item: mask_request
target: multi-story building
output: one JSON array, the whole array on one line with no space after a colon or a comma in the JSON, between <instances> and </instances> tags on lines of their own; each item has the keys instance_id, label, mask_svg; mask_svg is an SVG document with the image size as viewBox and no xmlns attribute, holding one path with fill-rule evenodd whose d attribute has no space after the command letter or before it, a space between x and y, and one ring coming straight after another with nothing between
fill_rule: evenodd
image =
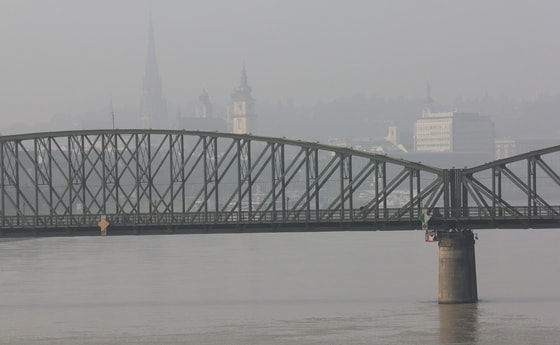
<instances>
[{"instance_id":1,"label":"multi-story building","mask_svg":"<svg viewBox=\"0 0 560 345\"><path fill-rule=\"evenodd\" d=\"M495 158L500 159L507 158L516 155L525 153L536 150L542 149L553 146L560 145L560 141L556 138L504 138L495 140Z\"/></svg>"},{"instance_id":2,"label":"multi-story building","mask_svg":"<svg viewBox=\"0 0 560 345\"><path fill-rule=\"evenodd\" d=\"M494 150L494 126L489 117L473 113L452 112L432 113L429 109L425 109L422 114L422 118L417 120L414 127L414 151L418 153L462 153L488 155L492 158Z\"/></svg>"},{"instance_id":3,"label":"multi-story building","mask_svg":"<svg viewBox=\"0 0 560 345\"><path fill-rule=\"evenodd\" d=\"M517 154L516 145L516 140L515 140L511 138L504 138L502 139L496 139L495 142L495 159L501 159L513 156Z\"/></svg>"}]
</instances>

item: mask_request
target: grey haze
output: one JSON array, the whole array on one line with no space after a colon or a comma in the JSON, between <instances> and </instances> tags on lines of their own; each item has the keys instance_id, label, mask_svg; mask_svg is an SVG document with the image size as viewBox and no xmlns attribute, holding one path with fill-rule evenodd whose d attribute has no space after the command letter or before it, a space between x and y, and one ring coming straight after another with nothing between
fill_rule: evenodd
<instances>
[{"instance_id":1,"label":"grey haze","mask_svg":"<svg viewBox=\"0 0 560 345\"><path fill-rule=\"evenodd\" d=\"M207 90L217 109L224 106L245 62L257 105L262 133L270 135L303 136L320 139L337 131L351 134L359 126L352 120L345 126L331 118L360 118L369 116L406 123L404 132L408 131L412 120L419 115L427 83L432 84L432 96L449 108L461 106L467 111L482 111L496 118L496 135L506 135L524 125L531 126L530 116L541 115L544 122L556 120L550 113L557 109L560 77L558 43L560 1L453 1L435 0L413 1L340 1L318 0L296 1L185 1L175 0L153 1L118 0L84 1L62 0L3 0L0 15L0 38L2 49L0 81L2 133L39 129L50 123L57 129L88 127L88 117L97 120L90 126L99 127L100 117L107 115L105 128L111 126L107 110L112 99L119 127L137 127L122 120L138 110L145 66L149 17L153 19L159 68L170 114L191 112L192 105L203 89ZM319 126L315 135L304 130L291 132L277 125L287 122L278 117L293 120L300 118ZM550 125L543 129L550 135L558 134ZM533 125L532 135L538 135L543 128Z\"/></svg>"}]
</instances>

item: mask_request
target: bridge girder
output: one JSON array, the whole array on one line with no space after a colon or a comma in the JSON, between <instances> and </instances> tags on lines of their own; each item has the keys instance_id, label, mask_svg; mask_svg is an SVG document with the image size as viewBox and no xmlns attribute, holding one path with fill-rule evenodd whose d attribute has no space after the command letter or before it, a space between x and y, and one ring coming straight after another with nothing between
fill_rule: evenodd
<instances>
[{"instance_id":1,"label":"bridge girder","mask_svg":"<svg viewBox=\"0 0 560 345\"><path fill-rule=\"evenodd\" d=\"M559 195L560 180L557 154L560 146L539 150L475 167L462 169L441 169L392 157L352 149L290 139L226 133L174 130L116 130L50 132L0 137L0 208L2 229L32 228L36 229L93 227L103 217L113 225L132 226L216 226L233 225L243 227L252 224L278 226L329 224L345 226L365 223L373 229L420 227L418 217L422 212L435 213L434 221L441 227L455 227L474 219L492 224L498 220L560 217L559 202L547 193L554 189L553 197Z\"/></svg>"},{"instance_id":2,"label":"bridge girder","mask_svg":"<svg viewBox=\"0 0 560 345\"><path fill-rule=\"evenodd\" d=\"M474 167L457 170L459 178L457 182L460 186L457 190L460 208L467 210L472 206L476 206L482 213L492 216L500 216L505 213L514 216L537 217L543 214L560 215L560 210L554 205L560 205L560 177L557 173L560 169L560 146L555 146L521 154Z\"/></svg>"},{"instance_id":3,"label":"bridge girder","mask_svg":"<svg viewBox=\"0 0 560 345\"><path fill-rule=\"evenodd\" d=\"M229 222L238 224L257 222L287 223L292 222L331 222L360 221L379 217L416 219L421 212L424 198L437 205L436 185L441 184L441 169L382 155L322 144L288 139L226 133L173 130L85 130L14 135L0 137L0 175L2 226L45 227L67 224L79 226L104 217L116 219L120 222L136 222L177 218L186 224L200 222L207 224ZM405 208L393 210L404 198L407 202Z\"/></svg>"}]
</instances>

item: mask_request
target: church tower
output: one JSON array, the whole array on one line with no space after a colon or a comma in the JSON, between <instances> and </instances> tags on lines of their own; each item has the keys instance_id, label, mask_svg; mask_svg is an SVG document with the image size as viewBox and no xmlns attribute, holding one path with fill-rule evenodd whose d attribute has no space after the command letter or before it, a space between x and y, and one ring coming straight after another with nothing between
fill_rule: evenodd
<instances>
[{"instance_id":1,"label":"church tower","mask_svg":"<svg viewBox=\"0 0 560 345\"><path fill-rule=\"evenodd\" d=\"M196 105L195 113L197 118L209 118L213 117L212 110L212 105L207 91L204 89L199 97L198 101Z\"/></svg>"},{"instance_id":2,"label":"church tower","mask_svg":"<svg viewBox=\"0 0 560 345\"><path fill-rule=\"evenodd\" d=\"M162 92L162 88L156 56L154 32L151 15L150 17L148 43L147 56L145 74L143 82L143 91L141 99L140 116L141 124L142 128L166 128L168 124L166 105Z\"/></svg>"},{"instance_id":3,"label":"church tower","mask_svg":"<svg viewBox=\"0 0 560 345\"><path fill-rule=\"evenodd\" d=\"M229 113L231 118L232 131L237 134L252 133L256 131L256 124L255 101L251 94L252 89L248 84L245 66L243 66L240 84L234 90L231 96L231 100L229 109Z\"/></svg>"}]
</instances>

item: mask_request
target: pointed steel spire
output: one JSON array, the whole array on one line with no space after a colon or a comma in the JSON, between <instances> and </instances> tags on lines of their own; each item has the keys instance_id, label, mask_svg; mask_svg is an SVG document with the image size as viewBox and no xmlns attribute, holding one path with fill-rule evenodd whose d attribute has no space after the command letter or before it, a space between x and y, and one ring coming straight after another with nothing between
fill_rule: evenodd
<instances>
[{"instance_id":1,"label":"pointed steel spire","mask_svg":"<svg viewBox=\"0 0 560 345\"><path fill-rule=\"evenodd\" d=\"M141 105L141 115L142 127L146 128L167 127L167 114L165 101L162 92L162 85L156 56L155 37L152 17L150 12L149 22L148 39L147 55L144 80L143 81L143 91Z\"/></svg>"}]
</instances>

